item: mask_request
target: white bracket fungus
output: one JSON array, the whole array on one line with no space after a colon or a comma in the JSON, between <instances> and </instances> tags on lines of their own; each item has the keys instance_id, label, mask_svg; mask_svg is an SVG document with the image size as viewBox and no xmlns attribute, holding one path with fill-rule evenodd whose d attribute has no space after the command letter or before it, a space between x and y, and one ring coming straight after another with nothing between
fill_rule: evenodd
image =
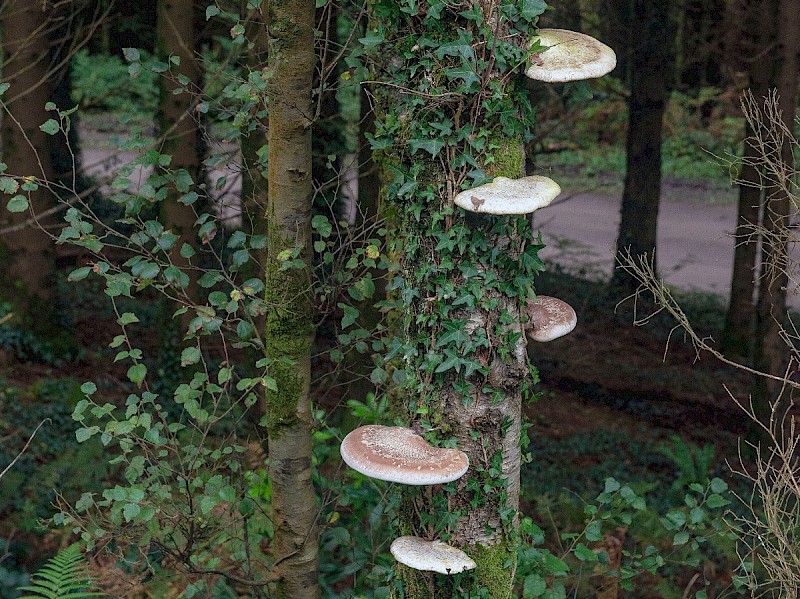
<instances>
[{"instance_id":1,"label":"white bracket fungus","mask_svg":"<svg viewBox=\"0 0 800 599\"><path fill-rule=\"evenodd\" d=\"M412 536L403 536L394 540L390 547L390 551L397 561L407 566L417 570L437 572L443 574L455 574L476 568L476 564L467 554L460 550L437 540L428 541Z\"/></svg>"},{"instance_id":2,"label":"white bracket fungus","mask_svg":"<svg viewBox=\"0 0 800 599\"><path fill-rule=\"evenodd\" d=\"M425 485L442 484L456 480L465 474L469 466L469 459L465 453L456 449L432 447L424 438L407 428L376 425L368 425L357 428L346 436L341 445L340 450L343 460L353 469L372 478L412 485Z\"/></svg>"},{"instance_id":3,"label":"white bracket fungus","mask_svg":"<svg viewBox=\"0 0 800 599\"><path fill-rule=\"evenodd\" d=\"M498 176L490 183L459 193L454 200L455 204L468 211L498 215L528 214L548 205L559 195L561 188L556 182L549 178L541 176L532 176L514 179Z\"/></svg>"},{"instance_id":4,"label":"white bracket fungus","mask_svg":"<svg viewBox=\"0 0 800 599\"><path fill-rule=\"evenodd\" d=\"M524 311L528 319L524 326L527 337L531 340L539 342L549 342L570 333L577 324L577 316L573 308L564 301L550 296L538 295L535 302L528 300Z\"/></svg>"},{"instance_id":5,"label":"white bracket fungus","mask_svg":"<svg viewBox=\"0 0 800 599\"><path fill-rule=\"evenodd\" d=\"M612 71L616 65L616 55L611 48L588 35L563 29L540 29L532 43L538 42L543 49L532 56L530 65L526 71L526 76L532 79L553 83L574 81L600 77Z\"/></svg>"}]
</instances>

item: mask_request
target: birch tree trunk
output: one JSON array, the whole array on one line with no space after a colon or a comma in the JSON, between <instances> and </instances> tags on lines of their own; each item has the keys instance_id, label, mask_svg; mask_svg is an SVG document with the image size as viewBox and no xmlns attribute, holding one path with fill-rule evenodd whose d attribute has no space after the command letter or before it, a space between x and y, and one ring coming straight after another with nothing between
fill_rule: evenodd
<instances>
[{"instance_id":1,"label":"birch tree trunk","mask_svg":"<svg viewBox=\"0 0 800 599\"><path fill-rule=\"evenodd\" d=\"M409 414L410 426L438 442L457 447L469 455L470 469L461 479L437 489L404 487L399 534L442 540L467 552L478 564L473 572L450 578L397 565L395 598L468 597L511 598L515 573L520 481L521 405L534 384L520 323L520 307L541 265L537 243L525 217L497 217L468 213L452 204L455 194L497 175L516 179L524 175L523 139L532 114L521 78L528 40L539 12L514 13L513 1L482 0L469 5L437 5L436 10L414 9L391 2L375 2L372 25L364 38L373 44L381 83L371 88L377 97L376 159L382 168L389 251L401 263L386 288L395 329L387 366L397 387L391 392L397 411Z\"/></svg>"},{"instance_id":2,"label":"birch tree trunk","mask_svg":"<svg viewBox=\"0 0 800 599\"><path fill-rule=\"evenodd\" d=\"M266 351L272 362L272 375L277 383L277 390L266 392L266 413L268 436L269 472L272 493L274 574L278 581L277 597L288 599L314 599L319 597L317 513L319 509L312 484L311 439L312 416L309 395L311 345L314 339L310 262L312 187L311 121L313 113L311 93L315 62L314 45L314 0L268 0L270 82L268 87L269 107L268 158L268 253L266 267ZM300 260L303 266L281 267L288 260Z\"/></svg>"}]
</instances>

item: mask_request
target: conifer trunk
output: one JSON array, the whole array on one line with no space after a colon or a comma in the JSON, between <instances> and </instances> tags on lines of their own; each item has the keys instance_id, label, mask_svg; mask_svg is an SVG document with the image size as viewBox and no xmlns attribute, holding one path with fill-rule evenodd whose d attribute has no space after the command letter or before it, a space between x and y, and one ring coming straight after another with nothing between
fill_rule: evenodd
<instances>
[{"instance_id":1,"label":"conifer trunk","mask_svg":"<svg viewBox=\"0 0 800 599\"><path fill-rule=\"evenodd\" d=\"M316 519L319 509L312 484L311 439L312 418L309 394L311 345L314 339L310 262L312 187L311 119L313 114L311 96L315 60L314 47L314 0L271 0L266 3L269 13L269 64L271 75L268 91L269 96L268 250L266 269L266 349L273 366L271 372L277 383L277 390L266 392L266 414L268 433L269 473L272 493L274 574L278 581L277 597L284 599L315 599L319 597L318 574L318 536ZM295 259L303 262L287 269L281 269L283 262Z\"/></svg>"},{"instance_id":2,"label":"conifer trunk","mask_svg":"<svg viewBox=\"0 0 800 599\"><path fill-rule=\"evenodd\" d=\"M200 72L195 55L195 40L193 18L194 0L158 0L157 11L156 48L160 59L167 63L171 57L177 57L179 64L170 63L170 70L160 78L161 87L158 114L160 132L163 137L161 152L173 157L169 166L171 170L185 169L196 184L201 184L203 145L197 114L193 110L195 99L201 88ZM180 249L185 242L196 249L198 245L194 229L196 215L193 207L179 203L178 199L186 190L173 189L171 194L162 202L161 211L165 226L173 230L180 240L175 246L170 258L172 262L185 269L190 263L179 254ZM193 302L199 301L199 290L196 283L197 277L190 272L190 286L186 291ZM188 83L184 85L177 80L182 76L188 78Z\"/></svg>"},{"instance_id":3,"label":"conifer trunk","mask_svg":"<svg viewBox=\"0 0 800 599\"><path fill-rule=\"evenodd\" d=\"M788 358L787 341L783 338L787 316L788 249L790 236L789 221L792 207L790 196L795 175L794 149L789 138L783 138L780 150L773 158L779 161L788 182L767 188L763 219L763 226L766 232L762 239L762 268L758 302L756 308L756 335L755 358L756 366L762 371L779 376L783 375ZM800 74L800 21L796 18L800 9L800 0L780 0L778 9L780 46L775 77L781 120L789 131L793 130L798 96L797 91L798 74ZM759 377L756 381L752 399L755 414L766 423L770 413L770 403L778 397L781 391L780 383Z\"/></svg>"},{"instance_id":4,"label":"conifer trunk","mask_svg":"<svg viewBox=\"0 0 800 599\"><path fill-rule=\"evenodd\" d=\"M4 3L1 17L3 53L3 80L12 84L3 97L7 110L2 116L2 161L7 165L6 174L17 176L30 176L49 182L55 179L51 159L51 138L39 128L51 115L44 108L50 97L48 71L50 60L50 47L47 32L51 9L41 3L14 0ZM0 239L3 249L1 276L4 290L14 290L12 295L6 291L2 294L14 304L16 312L24 318L28 314L31 320L28 324L41 326L43 322L42 314L49 314L55 265L51 239L40 227L54 222L54 218L40 217L37 223L6 234ZM56 202L49 190L41 185L37 191L30 192L31 207L34 215L40 215ZM25 212L11 215L3 209L5 225L17 224L31 219L31 213Z\"/></svg>"},{"instance_id":5,"label":"conifer trunk","mask_svg":"<svg viewBox=\"0 0 800 599\"><path fill-rule=\"evenodd\" d=\"M662 122L673 76L675 31L671 19L671 0L633 0L633 19L626 26L637 29L631 59L631 91L629 101L629 115L626 150L626 171L616 252L618 263L628 251L634 257L646 255L652 258L653 267L657 267L656 250L657 222L661 187L661 164ZM629 291L637 287L638 283L625 269L617 269L612 280L614 286Z\"/></svg>"}]
</instances>

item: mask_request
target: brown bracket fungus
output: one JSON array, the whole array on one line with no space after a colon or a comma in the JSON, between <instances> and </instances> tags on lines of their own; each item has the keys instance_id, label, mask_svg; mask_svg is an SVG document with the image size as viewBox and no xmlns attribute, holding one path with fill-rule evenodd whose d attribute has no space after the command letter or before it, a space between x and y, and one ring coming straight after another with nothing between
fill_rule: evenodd
<instances>
[{"instance_id":1,"label":"brown bracket fungus","mask_svg":"<svg viewBox=\"0 0 800 599\"><path fill-rule=\"evenodd\" d=\"M531 64L526 71L526 76L532 79L552 83L575 81L600 77L612 71L616 65L616 55L611 48L588 35L563 29L540 29L533 41L538 41L543 50L534 54L531 60Z\"/></svg>"},{"instance_id":2,"label":"brown bracket fungus","mask_svg":"<svg viewBox=\"0 0 800 599\"><path fill-rule=\"evenodd\" d=\"M432 571L444 574L455 574L476 568L476 564L467 554L460 550L437 540L428 541L412 536L403 536L394 540L390 547L390 551L397 561L411 568L424 571Z\"/></svg>"},{"instance_id":3,"label":"brown bracket fungus","mask_svg":"<svg viewBox=\"0 0 800 599\"><path fill-rule=\"evenodd\" d=\"M528 214L540 208L547 206L559 195L561 188L556 182L549 178L541 176L532 176L515 179L498 176L490 183L459 193L454 200L455 204L468 211L498 215Z\"/></svg>"},{"instance_id":4,"label":"brown bracket fungus","mask_svg":"<svg viewBox=\"0 0 800 599\"><path fill-rule=\"evenodd\" d=\"M412 485L430 485L447 483L456 480L465 474L469 465L469 459L465 453L455 449L433 447L419 435L407 428L376 425L368 425L357 428L346 436L341 445L340 451L343 459L351 468L372 478Z\"/></svg>"},{"instance_id":5,"label":"brown bracket fungus","mask_svg":"<svg viewBox=\"0 0 800 599\"><path fill-rule=\"evenodd\" d=\"M573 308L565 302L551 296L538 295L535 302L528 300L525 312L529 321L525 324L525 331L529 340L540 342L549 342L570 333L577 324L577 316Z\"/></svg>"}]
</instances>

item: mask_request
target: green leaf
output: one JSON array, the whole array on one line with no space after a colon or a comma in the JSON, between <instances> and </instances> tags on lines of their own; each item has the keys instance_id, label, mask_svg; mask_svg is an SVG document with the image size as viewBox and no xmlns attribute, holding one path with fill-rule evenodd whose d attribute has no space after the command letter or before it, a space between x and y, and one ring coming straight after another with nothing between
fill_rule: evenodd
<instances>
[{"instance_id":1,"label":"green leaf","mask_svg":"<svg viewBox=\"0 0 800 599\"><path fill-rule=\"evenodd\" d=\"M132 366L128 369L127 376L129 380L139 386L143 383L147 373L147 369L145 365L140 363Z\"/></svg>"},{"instance_id":2,"label":"green leaf","mask_svg":"<svg viewBox=\"0 0 800 599\"><path fill-rule=\"evenodd\" d=\"M213 17L221 13L220 9L215 5L214 4L210 5L206 8L206 20L209 20Z\"/></svg>"},{"instance_id":3,"label":"green leaf","mask_svg":"<svg viewBox=\"0 0 800 599\"><path fill-rule=\"evenodd\" d=\"M27 210L29 206L28 200L25 196L21 195L16 195L9 200L7 204L7 211L14 213L18 213L23 212Z\"/></svg>"},{"instance_id":4,"label":"green leaf","mask_svg":"<svg viewBox=\"0 0 800 599\"><path fill-rule=\"evenodd\" d=\"M543 595L546 589L546 582L542 577L537 574L530 574L525 577L523 588L523 599L534 599Z\"/></svg>"},{"instance_id":5,"label":"green leaf","mask_svg":"<svg viewBox=\"0 0 800 599\"><path fill-rule=\"evenodd\" d=\"M673 545L676 546L685 545L689 541L690 537L690 533L686 531L680 531L674 535L673 540Z\"/></svg>"},{"instance_id":6,"label":"green leaf","mask_svg":"<svg viewBox=\"0 0 800 599\"><path fill-rule=\"evenodd\" d=\"M130 62L135 62L140 60L140 53L138 49L129 47L130 48L123 48L123 54L126 60Z\"/></svg>"},{"instance_id":7,"label":"green leaf","mask_svg":"<svg viewBox=\"0 0 800 599\"><path fill-rule=\"evenodd\" d=\"M731 502L715 492L708 497L706 504L709 508L717 508L725 506L730 504Z\"/></svg>"},{"instance_id":8,"label":"green leaf","mask_svg":"<svg viewBox=\"0 0 800 599\"><path fill-rule=\"evenodd\" d=\"M412 139L408 141L412 152L416 152L421 149L427 151L432 157L436 157L445 146L445 142L439 139Z\"/></svg>"},{"instance_id":9,"label":"green leaf","mask_svg":"<svg viewBox=\"0 0 800 599\"><path fill-rule=\"evenodd\" d=\"M10 177L0 177L0 192L7 194L11 194L16 192L19 188L18 182Z\"/></svg>"},{"instance_id":10,"label":"green leaf","mask_svg":"<svg viewBox=\"0 0 800 599\"><path fill-rule=\"evenodd\" d=\"M72 282L76 282L85 279L91 271L91 267L81 267L72 271L68 276L68 281Z\"/></svg>"},{"instance_id":11,"label":"green leaf","mask_svg":"<svg viewBox=\"0 0 800 599\"><path fill-rule=\"evenodd\" d=\"M129 522L141 513L141 507L136 504L132 503L127 503L123 508L123 515L126 521Z\"/></svg>"},{"instance_id":12,"label":"green leaf","mask_svg":"<svg viewBox=\"0 0 800 599\"><path fill-rule=\"evenodd\" d=\"M1 96L9 89L10 85L10 84L5 82L1 84L0 85L0 96Z\"/></svg>"},{"instance_id":13,"label":"green leaf","mask_svg":"<svg viewBox=\"0 0 800 599\"><path fill-rule=\"evenodd\" d=\"M582 543L578 543L574 550L575 556L581 561L598 561L598 555L584 544Z\"/></svg>"},{"instance_id":14,"label":"green leaf","mask_svg":"<svg viewBox=\"0 0 800 599\"><path fill-rule=\"evenodd\" d=\"M53 135L59 131L59 122L53 119L48 119L46 122L39 126L40 130L49 135Z\"/></svg>"},{"instance_id":15,"label":"green leaf","mask_svg":"<svg viewBox=\"0 0 800 599\"><path fill-rule=\"evenodd\" d=\"M89 396L93 394L97 391L97 385L93 382L89 381L82 384L80 388L81 392Z\"/></svg>"},{"instance_id":16,"label":"green leaf","mask_svg":"<svg viewBox=\"0 0 800 599\"><path fill-rule=\"evenodd\" d=\"M544 13L547 8L547 3L543 0L523 0L521 15L526 21L530 21Z\"/></svg>"},{"instance_id":17,"label":"green leaf","mask_svg":"<svg viewBox=\"0 0 800 599\"><path fill-rule=\"evenodd\" d=\"M117 321L117 324L124 326L134 323L140 322L137 316L133 313L129 312L124 312Z\"/></svg>"},{"instance_id":18,"label":"green leaf","mask_svg":"<svg viewBox=\"0 0 800 599\"><path fill-rule=\"evenodd\" d=\"M342 328L345 329L350 326L355 322L359 315L359 310L351 306L342 303L338 303L337 306L343 310L344 314L342 320Z\"/></svg>"},{"instance_id":19,"label":"green leaf","mask_svg":"<svg viewBox=\"0 0 800 599\"><path fill-rule=\"evenodd\" d=\"M186 366L198 363L201 358L201 353L199 347L188 347L182 350L181 357L181 366Z\"/></svg>"},{"instance_id":20,"label":"green leaf","mask_svg":"<svg viewBox=\"0 0 800 599\"><path fill-rule=\"evenodd\" d=\"M76 438L79 443L84 442L90 438L99 431L99 428L96 426L85 428L80 428L76 430Z\"/></svg>"},{"instance_id":21,"label":"green leaf","mask_svg":"<svg viewBox=\"0 0 800 599\"><path fill-rule=\"evenodd\" d=\"M710 487L712 492L718 494L723 492L727 490L728 486L726 482L719 478L716 477L711 480Z\"/></svg>"}]
</instances>

